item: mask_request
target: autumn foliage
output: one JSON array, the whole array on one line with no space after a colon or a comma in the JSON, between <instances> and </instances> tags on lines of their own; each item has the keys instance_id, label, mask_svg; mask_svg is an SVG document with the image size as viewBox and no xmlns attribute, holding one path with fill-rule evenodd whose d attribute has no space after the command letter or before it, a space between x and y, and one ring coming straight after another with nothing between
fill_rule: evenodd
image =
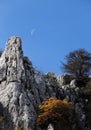
<instances>
[{"instance_id":1,"label":"autumn foliage","mask_svg":"<svg viewBox=\"0 0 91 130\"><path fill-rule=\"evenodd\" d=\"M24 126L18 126L17 130L24 130L23 127Z\"/></svg>"},{"instance_id":2,"label":"autumn foliage","mask_svg":"<svg viewBox=\"0 0 91 130\"><path fill-rule=\"evenodd\" d=\"M37 121L38 126L42 127L47 126L48 126L49 123L55 124L59 122L61 124L59 125L66 126L64 125L69 126L70 126L73 121L74 109L74 108L71 102L69 102L65 100L61 100L54 98L49 98L45 100L42 104L42 105L39 106Z\"/></svg>"},{"instance_id":3,"label":"autumn foliage","mask_svg":"<svg viewBox=\"0 0 91 130\"><path fill-rule=\"evenodd\" d=\"M0 116L0 122L3 122L4 121L4 117L2 116Z\"/></svg>"}]
</instances>

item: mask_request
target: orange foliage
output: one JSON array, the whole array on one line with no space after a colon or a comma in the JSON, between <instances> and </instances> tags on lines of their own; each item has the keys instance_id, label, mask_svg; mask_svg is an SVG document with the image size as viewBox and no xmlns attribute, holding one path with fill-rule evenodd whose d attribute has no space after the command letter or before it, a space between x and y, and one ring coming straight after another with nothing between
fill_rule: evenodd
<instances>
[{"instance_id":1,"label":"orange foliage","mask_svg":"<svg viewBox=\"0 0 91 130\"><path fill-rule=\"evenodd\" d=\"M18 126L17 130L24 130L23 127L24 126Z\"/></svg>"},{"instance_id":2,"label":"orange foliage","mask_svg":"<svg viewBox=\"0 0 91 130\"><path fill-rule=\"evenodd\" d=\"M4 119L4 117L2 116L0 116L0 121L1 123Z\"/></svg>"},{"instance_id":3,"label":"orange foliage","mask_svg":"<svg viewBox=\"0 0 91 130\"><path fill-rule=\"evenodd\" d=\"M60 125L69 125L71 124L73 119L72 120L73 116L74 108L71 102L69 102L65 100L61 100L54 98L49 98L45 100L42 104L42 105L39 106L37 121L37 123L39 126L43 126L47 125L46 126L50 123L53 123L60 122Z\"/></svg>"}]
</instances>

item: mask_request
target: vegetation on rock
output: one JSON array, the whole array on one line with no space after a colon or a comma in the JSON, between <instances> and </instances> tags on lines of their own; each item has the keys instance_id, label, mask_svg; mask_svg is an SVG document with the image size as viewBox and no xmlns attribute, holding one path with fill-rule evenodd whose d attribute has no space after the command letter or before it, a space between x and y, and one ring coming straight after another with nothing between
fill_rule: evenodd
<instances>
[{"instance_id":1,"label":"vegetation on rock","mask_svg":"<svg viewBox=\"0 0 91 130\"><path fill-rule=\"evenodd\" d=\"M18 126L17 130L24 130L23 126L19 125L21 126Z\"/></svg>"},{"instance_id":2,"label":"vegetation on rock","mask_svg":"<svg viewBox=\"0 0 91 130\"><path fill-rule=\"evenodd\" d=\"M66 63L63 63L63 68L65 72L69 73L75 77L76 78L81 77L88 76L91 69L91 53L88 52L84 49L80 49L73 51L68 54L65 58L66 58Z\"/></svg>"},{"instance_id":3,"label":"vegetation on rock","mask_svg":"<svg viewBox=\"0 0 91 130\"><path fill-rule=\"evenodd\" d=\"M51 123L55 126L54 127L57 125L58 127L58 124L61 128L65 127L69 129L74 121L75 117L73 117L74 115L74 108L71 102L69 102L65 100L61 100L54 98L48 98L42 103L43 104L39 106L38 113L37 122L38 126L42 127L40 128L44 127L46 128L50 122Z\"/></svg>"},{"instance_id":4,"label":"vegetation on rock","mask_svg":"<svg viewBox=\"0 0 91 130\"><path fill-rule=\"evenodd\" d=\"M58 87L59 86L59 82L58 84L56 77L53 75L55 74L49 73L46 75L44 75L45 81L46 82L48 83L49 81L49 84L53 87Z\"/></svg>"},{"instance_id":5,"label":"vegetation on rock","mask_svg":"<svg viewBox=\"0 0 91 130\"><path fill-rule=\"evenodd\" d=\"M64 71L70 74L76 79L77 85L78 86L83 87L81 86L86 86L86 85L89 80L89 79L88 77L91 70L91 53L90 53L84 49L80 49L73 51L68 54L65 58L66 59L66 63L62 63L63 69Z\"/></svg>"},{"instance_id":6,"label":"vegetation on rock","mask_svg":"<svg viewBox=\"0 0 91 130\"><path fill-rule=\"evenodd\" d=\"M0 116L0 121L1 123L4 119L4 117L2 116Z\"/></svg>"}]
</instances>

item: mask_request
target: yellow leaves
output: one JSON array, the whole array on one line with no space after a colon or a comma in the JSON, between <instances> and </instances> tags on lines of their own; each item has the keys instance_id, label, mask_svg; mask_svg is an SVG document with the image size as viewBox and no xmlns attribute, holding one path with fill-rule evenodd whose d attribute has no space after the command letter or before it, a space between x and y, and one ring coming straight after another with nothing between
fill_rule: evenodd
<instances>
[{"instance_id":1,"label":"yellow leaves","mask_svg":"<svg viewBox=\"0 0 91 130\"><path fill-rule=\"evenodd\" d=\"M24 130L23 127L24 126L18 126L17 130Z\"/></svg>"},{"instance_id":2,"label":"yellow leaves","mask_svg":"<svg viewBox=\"0 0 91 130\"><path fill-rule=\"evenodd\" d=\"M60 121L61 123L62 124L69 123L69 119L71 118L73 113L72 111L74 111L74 106L73 108L72 103L65 100L61 100L54 98L48 98L42 103L43 104L39 106L38 116L37 119L37 123L39 126L47 124L49 121L54 122Z\"/></svg>"},{"instance_id":3,"label":"yellow leaves","mask_svg":"<svg viewBox=\"0 0 91 130\"><path fill-rule=\"evenodd\" d=\"M29 130L23 127L25 126L19 124L17 130Z\"/></svg>"},{"instance_id":4,"label":"yellow leaves","mask_svg":"<svg viewBox=\"0 0 91 130\"><path fill-rule=\"evenodd\" d=\"M1 123L4 119L4 117L2 116L0 116L0 121Z\"/></svg>"}]
</instances>

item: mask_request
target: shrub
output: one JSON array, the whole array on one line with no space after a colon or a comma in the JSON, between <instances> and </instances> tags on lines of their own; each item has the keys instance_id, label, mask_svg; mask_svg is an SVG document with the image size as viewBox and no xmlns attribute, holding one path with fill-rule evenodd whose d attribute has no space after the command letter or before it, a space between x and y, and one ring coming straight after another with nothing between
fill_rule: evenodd
<instances>
[{"instance_id":1,"label":"shrub","mask_svg":"<svg viewBox=\"0 0 91 130\"><path fill-rule=\"evenodd\" d=\"M0 122L3 122L4 121L4 117L2 116L0 116Z\"/></svg>"},{"instance_id":2,"label":"shrub","mask_svg":"<svg viewBox=\"0 0 91 130\"><path fill-rule=\"evenodd\" d=\"M69 102L65 100L61 100L54 98L49 98L45 100L42 104L42 105L39 106L38 113L37 122L38 126L43 127L47 127L49 123L55 124L55 125L59 123L59 125L69 127L71 127L71 123L72 124L74 120L73 115L74 117L74 108L71 102Z\"/></svg>"}]
</instances>

